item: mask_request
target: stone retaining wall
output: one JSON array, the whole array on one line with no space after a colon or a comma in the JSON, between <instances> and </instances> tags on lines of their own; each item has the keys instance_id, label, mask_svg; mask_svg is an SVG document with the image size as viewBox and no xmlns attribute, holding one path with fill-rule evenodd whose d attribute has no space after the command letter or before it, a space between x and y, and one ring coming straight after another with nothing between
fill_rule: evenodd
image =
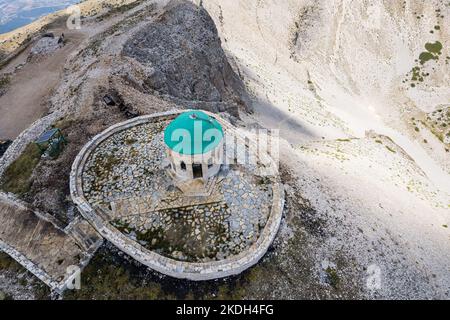
<instances>
[{"instance_id":1,"label":"stone retaining wall","mask_svg":"<svg viewBox=\"0 0 450 320\"><path fill-rule=\"evenodd\" d=\"M127 237L109 223L101 218L104 214L98 212L92 207L84 196L82 188L82 175L86 162L93 151L106 139L116 133L134 126L146 123L153 120L168 120L174 118L179 114L186 111L173 111L139 117L128 121L116 124L96 136L87 144L83 148L74 161L70 177L70 187L72 199L85 219L89 221L100 234L120 249L141 263L159 272L173 277L193 280L197 281L214 279L238 274L255 264L262 258L273 241L279 229L284 205L284 193L282 185L275 179L273 183L273 192L272 211L264 229L256 242L248 249L228 259L204 263L195 263L179 261L165 257L149 250ZM221 119L218 119L221 124L229 133L234 131L233 127ZM263 163L271 160L268 154ZM212 116L215 114L207 113Z\"/></svg>"}]
</instances>

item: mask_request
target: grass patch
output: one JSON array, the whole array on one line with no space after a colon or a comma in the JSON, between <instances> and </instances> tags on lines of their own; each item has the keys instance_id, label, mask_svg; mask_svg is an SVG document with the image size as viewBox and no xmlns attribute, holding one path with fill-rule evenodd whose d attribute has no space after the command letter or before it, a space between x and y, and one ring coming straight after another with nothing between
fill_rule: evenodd
<instances>
[{"instance_id":1,"label":"grass patch","mask_svg":"<svg viewBox=\"0 0 450 320\"><path fill-rule=\"evenodd\" d=\"M129 138L125 140L126 144L129 145L135 144L138 140L133 138Z\"/></svg>"},{"instance_id":2,"label":"grass patch","mask_svg":"<svg viewBox=\"0 0 450 320\"><path fill-rule=\"evenodd\" d=\"M428 62L433 60L438 61L439 57L442 53L443 46L441 42L437 41L433 43L431 42L426 43L424 47L425 47L425 51L421 52L418 59L414 60L422 66ZM417 84L413 82L420 82L421 83L425 81L425 77L429 76L429 73L421 72L421 67L419 66L414 66L411 71L407 73L407 78L410 74L411 76L410 82L411 81L410 87L415 88ZM408 78L402 81L406 84L409 80ZM436 30L439 30L439 25L437 26ZM434 33L434 31L432 30L429 32Z\"/></svg>"},{"instance_id":3,"label":"grass patch","mask_svg":"<svg viewBox=\"0 0 450 320\"><path fill-rule=\"evenodd\" d=\"M152 280L140 281L135 275L136 271L136 267L128 264L122 265L116 261L113 257L100 253L94 257L88 265L83 271L81 277L81 290L67 290L63 296L65 300L136 300L152 300L169 298L163 292L160 284Z\"/></svg>"},{"instance_id":4,"label":"grass patch","mask_svg":"<svg viewBox=\"0 0 450 320\"><path fill-rule=\"evenodd\" d=\"M12 296L1 291L0 292L0 301L5 301L14 300Z\"/></svg>"},{"instance_id":5,"label":"grass patch","mask_svg":"<svg viewBox=\"0 0 450 320\"><path fill-rule=\"evenodd\" d=\"M327 275L327 279L329 283L333 288L337 289L339 285L340 281L339 275L338 275L336 270L334 268L328 267L325 271Z\"/></svg>"},{"instance_id":6,"label":"grass patch","mask_svg":"<svg viewBox=\"0 0 450 320\"><path fill-rule=\"evenodd\" d=\"M425 48L427 51L422 52L419 57L420 62L422 65L431 60L438 60L439 57L438 57L441 53L443 47L441 42L437 41L433 43L427 43L425 44Z\"/></svg>"},{"instance_id":7,"label":"grass patch","mask_svg":"<svg viewBox=\"0 0 450 320\"><path fill-rule=\"evenodd\" d=\"M423 64L424 64L429 61L435 59L435 57L432 53L428 52L422 52L419 56L420 63Z\"/></svg>"},{"instance_id":8,"label":"grass patch","mask_svg":"<svg viewBox=\"0 0 450 320\"><path fill-rule=\"evenodd\" d=\"M25 149L23 153L5 170L3 177L3 181L1 187L4 191L14 193L20 195L27 193L30 189L32 183L31 178L34 169L39 162L41 157L41 153L38 147L34 143L30 143Z\"/></svg>"},{"instance_id":9,"label":"grass patch","mask_svg":"<svg viewBox=\"0 0 450 320\"><path fill-rule=\"evenodd\" d=\"M20 272L24 271L24 268L7 254L3 252L0 252L0 270L3 271Z\"/></svg>"},{"instance_id":10,"label":"grass patch","mask_svg":"<svg viewBox=\"0 0 450 320\"><path fill-rule=\"evenodd\" d=\"M94 169L96 174L99 178L103 176L103 172L111 172L114 167L115 166L119 164L120 164L120 160L118 158L111 154L101 158L97 158L96 160Z\"/></svg>"},{"instance_id":11,"label":"grass patch","mask_svg":"<svg viewBox=\"0 0 450 320\"><path fill-rule=\"evenodd\" d=\"M416 66L412 70L412 81L417 81L420 77L420 68Z\"/></svg>"},{"instance_id":12,"label":"grass patch","mask_svg":"<svg viewBox=\"0 0 450 320\"><path fill-rule=\"evenodd\" d=\"M0 96L4 94L6 92L8 85L9 87L10 81L10 77L7 75L0 76Z\"/></svg>"}]
</instances>

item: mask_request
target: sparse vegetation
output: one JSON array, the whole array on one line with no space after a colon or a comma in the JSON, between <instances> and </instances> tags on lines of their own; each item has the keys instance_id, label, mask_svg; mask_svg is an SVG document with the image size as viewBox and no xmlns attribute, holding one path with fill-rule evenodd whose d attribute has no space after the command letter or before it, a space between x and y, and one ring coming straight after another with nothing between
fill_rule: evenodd
<instances>
[{"instance_id":1,"label":"sparse vegetation","mask_svg":"<svg viewBox=\"0 0 450 320\"><path fill-rule=\"evenodd\" d=\"M434 55L432 53L428 52L422 52L419 56L420 63L423 64L424 64L429 61L433 59L436 59Z\"/></svg>"},{"instance_id":2,"label":"sparse vegetation","mask_svg":"<svg viewBox=\"0 0 450 320\"><path fill-rule=\"evenodd\" d=\"M435 54L440 54L441 51L443 47L441 42L437 41L434 43L426 43L425 47L428 51L429 52Z\"/></svg>"},{"instance_id":3,"label":"sparse vegetation","mask_svg":"<svg viewBox=\"0 0 450 320\"><path fill-rule=\"evenodd\" d=\"M63 298L68 300L79 299L95 299L102 300L125 299L136 299L149 300L164 299L168 300L179 299L209 299L214 298L212 294L216 292L215 297L219 299L231 299L236 292L243 292L233 290L233 287L223 280L197 283L169 278L165 278L161 279L157 274L149 271L138 264L133 263L128 260L121 258L117 255L116 250L103 247L83 271L81 279L82 279L81 290L71 291L66 291Z\"/></svg>"},{"instance_id":4,"label":"sparse vegetation","mask_svg":"<svg viewBox=\"0 0 450 320\"><path fill-rule=\"evenodd\" d=\"M35 298L39 300L44 300L49 299L50 293L50 289L46 285L36 278L23 267L8 255L4 252L0 252L0 271L9 274L15 274L15 279L19 274L21 278L18 278L18 284L24 287L28 285L27 290L33 289L32 290ZM13 300L14 297L10 294L0 291L0 300Z\"/></svg>"},{"instance_id":5,"label":"sparse vegetation","mask_svg":"<svg viewBox=\"0 0 450 320\"><path fill-rule=\"evenodd\" d=\"M15 272L24 271L23 267L14 260L8 255L5 253L0 251L0 270L5 271L11 271Z\"/></svg>"},{"instance_id":6,"label":"sparse vegetation","mask_svg":"<svg viewBox=\"0 0 450 320\"><path fill-rule=\"evenodd\" d=\"M414 66L411 70L407 75L407 77L411 76L411 79L406 79L402 82L405 83L411 80L410 87L415 88L418 82L422 83L430 74L421 70L426 63L432 60L438 61L439 57L442 53L443 46L440 41L436 41L433 43L430 42L425 44L426 51L421 52L416 62L419 62L420 66ZM435 29L435 30L439 30L439 26L435 26ZM430 33L434 33L434 30L431 30Z\"/></svg>"},{"instance_id":7,"label":"sparse vegetation","mask_svg":"<svg viewBox=\"0 0 450 320\"><path fill-rule=\"evenodd\" d=\"M386 146L386 147L390 152L395 153L397 152L392 148L388 146Z\"/></svg>"},{"instance_id":8,"label":"sparse vegetation","mask_svg":"<svg viewBox=\"0 0 450 320\"><path fill-rule=\"evenodd\" d=\"M41 153L38 147L34 143L30 143L26 148L22 154L7 168L3 176L1 187L2 190L20 195L27 193L30 189L32 183L31 178L32 173L34 169L38 164L41 157Z\"/></svg>"},{"instance_id":9,"label":"sparse vegetation","mask_svg":"<svg viewBox=\"0 0 450 320\"><path fill-rule=\"evenodd\" d=\"M13 299L13 297L11 295L7 294L2 291L0 291L0 301L14 300Z\"/></svg>"},{"instance_id":10,"label":"sparse vegetation","mask_svg":"<svg viewBox=\"0 0 450 320\"><path fill-rule=\"evenodd\" d=\"M102 158L98 158L97 157L95 166L96 174L99 176L103 176L105 171L106 172L110 172L113 168L116 165L120 163L120 160L112 154L111 154Z\"/></svg>"},{"instance_id":11,"label":"sparse vegetation","mask_svg":"<svg viewBox=\"0 0 450 320\"><path fill-rule=\"evenodd\" d=\"M109 7L111 9L106 13L98 17L97 20L101 21L110 17L117 14L121 14L130 10L136 7L145 1L143 0L137 0L126 4L114 5L108 5L107 3L103 3L103 7L105 8ZM94 14L91 15L95 15L95 12Z\"/></svg>"},{"instance_id":12,"label":"sparse vegetation","mask_svg":"<svg viewBox=\"0 0 450 320\"><path fill-rule=\"evenodd\" d=\"M72 125L74 124L74 122L73 120L66 117L59 120L53 124L53 127L56 128L61 129L59 130L64 131L67 129Z\"/></svg>"},{"instance_id":13,"label":"sparse vegetation","mask_svg":"<svg viewBox=\"0 0 450 320\"><path fill-rule=\"evenodd\" d=\"M7 75L2 75L0 78L0 89L4 88L6 86L10 83L10 77Z\"/></svg>"},{"instance_id":14,"label":"sparse vegetation","mask_svg":"<svg viewBox=\"0 0 450 320\"><path fill-rule=\"evenodd\" d=\"M5 92L7 88L10 83L10 77L7 75L0 75L0 96L5 93Z\"/></svg>"},{"instance_id":15,"label":"sparse vegetation","mask_svg":"<svg viewBox=\"0 0 450 320\"><path fill-rule=\"evenodd\" d=\"M425 120L420 122L429 129L431 133L437 137L442 143L448 144L450 141L449 137L450 137L450 107L445 105L428 114Z\"/></svg>"},{"instance_id":16,"label":"sparse vegetation","mask_svg":"<svg viewBox=\"0 0 450 320\"><path fill-rule=\"evenodd\" d=\"M127 140L125 141L127 145L131 145L137 142L137 139L131 138L127 138L129 139L125 139Z\"/></svg>"}]
</instances>

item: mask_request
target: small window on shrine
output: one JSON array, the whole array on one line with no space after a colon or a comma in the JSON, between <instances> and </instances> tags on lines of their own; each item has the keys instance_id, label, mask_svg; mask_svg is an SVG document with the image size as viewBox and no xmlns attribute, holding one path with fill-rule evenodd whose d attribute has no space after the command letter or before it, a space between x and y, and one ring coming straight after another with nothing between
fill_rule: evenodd
<instances>
[{"instance_id":1,"label":"small window on shrine","mask_svg":"<svg viewBox=\"0 0 450 320\"><path fill-rule=\"evenodd\" d=\"M202 165L200 164L194 164L192 165L193 171L193 175L194 179L201 178L203 177Z\"/></svg>"},{"instance_id":2,"label":"small window on shrine","mask_svg":"<svg viewBox=\"0 0 450 320\"><path fill-rule=\"evenodd\" d=\"M186 171L186 165L184 161L182 161L181 164L181 169L184 171Z\"/></svg>"}]
</instances>

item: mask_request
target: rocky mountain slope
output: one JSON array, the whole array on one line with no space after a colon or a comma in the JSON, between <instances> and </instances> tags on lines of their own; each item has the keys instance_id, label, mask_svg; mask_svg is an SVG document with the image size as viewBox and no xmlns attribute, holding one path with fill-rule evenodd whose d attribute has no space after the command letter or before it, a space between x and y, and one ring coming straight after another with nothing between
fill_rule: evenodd
<instances>
[{"instance_id":1,"label":"rocky mountain slope","mask_svg":"<svg viewBox=\"0 0 450 320\"><path fill-rule=\"evenodd\" d=\"M442 114L449 111L449 5L441 1L401 1L352 2L343 0L331 1L285 1L281 3L254 1L202 1L215 21L228 54L234 58L246 85L256 98L254 106L256 117L246 119L281 129L281 135L289 142L282 147L281 158L295 176L293 197L300 195L309 200L315 210L314 221L324 221L329 234L314 250L317 257L316 268L326 271L331 263L335 265L344 251L353 267L337 267L337 273L342 275L352 269L360 287L366 289L366 294L384 297L449 297L448 267L450 263L448 252L450 208L449 146L445 136L448 124ZM379 271L381 282L380 290L370 290L366 284L374 270Z\"/></svg>"}]
</instances>

